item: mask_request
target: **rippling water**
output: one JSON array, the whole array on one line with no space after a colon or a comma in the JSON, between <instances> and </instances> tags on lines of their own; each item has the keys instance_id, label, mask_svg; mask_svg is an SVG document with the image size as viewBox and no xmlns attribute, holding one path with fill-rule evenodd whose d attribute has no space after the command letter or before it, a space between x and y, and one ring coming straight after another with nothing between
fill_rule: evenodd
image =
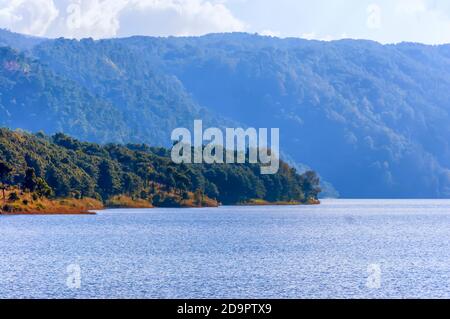
<instances>
[{"instance_id":1,"label":"rippling water","mask_svg":"<svg viewBox=\"0 0 450 319\"><path fill-rule=\"evenodd\" d=\"M326 200L321 206L287 207L224 207L217 209L186 209L114 210L101 212L96 216L22 216L0 217L0 298L7 298L209 298L404 298L421 297L450 298L450 201L403 200ZM79 265L81 282L79 289L67 285L68 265Z\"/></svg>"}]
</instances>

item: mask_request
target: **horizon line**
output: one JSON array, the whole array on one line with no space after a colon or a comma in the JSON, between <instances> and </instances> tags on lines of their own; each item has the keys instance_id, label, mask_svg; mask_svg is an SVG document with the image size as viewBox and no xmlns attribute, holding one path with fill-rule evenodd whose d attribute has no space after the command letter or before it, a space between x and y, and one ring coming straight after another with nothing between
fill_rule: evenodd
<instances>
[{"instance_id":1,"label":"horizon line","mask_svg":"<svg viewBox=\"0 0 450 319\"><path fill-rule=\"evenodd\" d=\"M221 35L242 35L253 36L263 38L268 38L281 41L296 40L325 43L331 43L343 41L370 42L383 46L388 46L404 44L413 44L425 46L445 46L450 45L450 42L442 43L433 43L435 44L421 42L411 41L388 42L384 43L376 40L362 38L342 37L344 38L325 40L327 39L318 39L304 38L300 36L291 36L285 37L273 35L267 35L256 32L235 31L225 32L214 32L197 35L167 35L163 36L153 35L145 35L137 34L133 35L119 36L100 38L87 37L79 38L72 38L63 36L57 37L52 37L38 36L14 31L7 28L0 28L1 31L19 35L24 37L45 40L57 40L61 39L79 42L89 40L97 42L98 41L105 41L119 39L142 38L167 39L175 38L179 39L198 38Z\"/></svg>"}]
</instances>

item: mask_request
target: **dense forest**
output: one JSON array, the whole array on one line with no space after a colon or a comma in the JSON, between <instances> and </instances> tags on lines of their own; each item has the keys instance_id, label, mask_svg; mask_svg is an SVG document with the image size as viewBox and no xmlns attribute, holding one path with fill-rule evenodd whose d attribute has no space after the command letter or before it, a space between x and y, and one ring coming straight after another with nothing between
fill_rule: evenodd
<instances>
[{"instance_id":1,"label":"dense forest","mask_svg":"<svg viewBox=\"0 0 450 319\"><path fill-rule=\"evenodd\" d=\"M320 173L321 179L331 182L344 197L395 198L414 197L427 198L450 197L450 74L450 45L430 46L408 43L385 45L370 41L347 40L326 42L275 38L241 33L229 34L214 34L201 37L161 38L143 37L103 40L36 39L2 31L0 35L0 43L19 51L4 48L0 55L0 125L36 132L42 130L49 134L63 132L81 140L103 143L146 143L150 145L170 147L170 131L176 127L190 127L194 119L203 119L206 126L278 127L282 129L281 138L282 151L293 165L303 163L297 167L310 167Z\"/></svg>"},{"instance_id":2,"label":"dense forest","mask_svg":"<svg viewBox=\"0 0 450 319\"><path fill-rule=\"evenodd\" d=\"M63 132L84 140L101 143L113 142L118 143L146 143L159 146L169 146L171 131L176 127L192 125L193 119L202 119L207 126L224 127L233 122L212 114L195 103L179 82L173 77L158 73L145 63L140 63L139 57L134 57L128 50L117 48L113 49L118 58L127 63L128 72L122 75L112 61L103 54L96 54L95 49L90 46L91 41L87 41L79 60L73 62L78 64L76 78L59 73L43 64L37 59L8 47L0 47L0 124L12 128L20 128L35 132L41 130L51 134Z\"/></svg>"},{"instance_id":3,"label":"dense forest","mask_svg":"<svg viewBox=\"0 0 450 319\"><path fill-rule=\"evenodd\" d=\"M256 200L262 200L270 202L304 202L316 200L320 191L319 180L314 172L307 172L301 175L283 162L277 175L261 175L259 164L214 165L200 164L174 164L171 159L169 149L149 147L143 144L131 144L124 146L115 144L101 145L79 141L63 134L47 136L42 133L32 134L4 129L0 129L0 176L3 187L14 186L26 191L34 192L40 196L54 198L94 198L105 202L121 194L135 200L145 200L155 206L166 207L176 207L181 205L182 201L191 199L198 202L198 206L202 206L203 198L223 204L238 204Z\"/></svg>"}]
</instances>

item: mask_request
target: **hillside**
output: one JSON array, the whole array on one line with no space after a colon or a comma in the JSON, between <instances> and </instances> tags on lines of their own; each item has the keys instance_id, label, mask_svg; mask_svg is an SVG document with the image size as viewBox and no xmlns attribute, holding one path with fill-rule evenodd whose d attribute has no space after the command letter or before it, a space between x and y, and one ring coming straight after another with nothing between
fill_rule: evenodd
<instances>
[{"instance_id":1,"label":"hillside","mask_svg":"<svg viewBox=\"0 0 450 319\"><path fill-rule=\"evenodd\" d=\"M15 132L0 128L0 169L1 184L10 187L36 192L40 197L76 199L91 198L103 201L108 206L116 207L127 201L132 202L127 207L140 206L144 204L162 207L197 206L224 204L239 204L254 200L262 200L270 202L305 202L316 199L319 191L318 180L313 172L300 175L286 164L282 163L279 173L274 175L260 175L260 166L256 164L216 165L199 164L183 165L174 164L170 158L168 150L161 148L152 148L142 144L124 146L113 144L102 146L93 143L81 142L62 134L57 134L51 137L41 134L33 135L19 131Z\"/></svg>"},{"instance_id":2,"label":"hillside","mask_svg":"<svg viewBox=\"0 0 450 319\"><path fill-rule=\"evenodd\" d=\"M235 126L233 121L225 119L216 112L211 112L199 105L176 76L167 73L154 65L152 61L119 43L106 41L95 41L87 39L81 41L59 39L49 42L49 47L44 44L35 47L33 52L40 62L57 74L71 80L99 99L113 105L122 114L124 125L129 129L129 133L123 138L125 142L144 143L161 146L170 146L170 135L172 130L178 127L192 127L194 119L202 119L205 125L218 127ZM110 131L113 135L115 130L111 127Z\"/></svg>"},{"instance_id":3,"label":"hillside","mask_svg":"<svg viewBox=\"0 0 450 319\"><path fill-rule=\"evenodd\" d=\"M119 60L126 61L132 70L122 74L119 67L101 52L95 54L96 48L90 48L88 40L85 47L80 48L75 45L71 53L65 51L65 46L60 53L74 63L75 69L51 68L42 62L43 58L37 59L7 47L0 47L0 125L12 128L18 128L33 132L44 131L48 134L63 132L84 140L102 143L114 142L119 143L147 143L160 146L170 146L170 133L174 128L192 126L193 120L203 118L205 125L222 127L232 122L211 114L197 105L174 77L153 73L146 64L139 64L139 58L130 56L127 51L111 50L124 58ZM52 53L57 54L57 49Z\"/></svg>"},{"instance_id":4,"label":"hillside","mask_svg":"<svg viewBox=\"0 0 450 319\"><path fill-rule=\"evenodd\" d=\"M26 35L21 34L9 31L10 30L2 29L0 27L0 46L5 46L13 48L19 50L29 50L31 49L40 43L45 41L48 39Z\"/></svg>"},{"instance_id":5,"label":"hillside","mask_svg":"<svg viewBox=\"0 0 450 319\"><path fill-rule=\"evenodd\" d=\"M271 126L282 128L282 148L295 159L317 169L325 179L331 181L344 197L450 197L450 115L450 46L428 46L417 44L381 45L375 42L347 40L329 42L309 41L298 39L280 39L242 34L218 34L204 37L157 39L139 37L118 40L156 61L171 74L175 74L200 104L249 125L258 127Z\"/></svg>"},{"instance_id":6,"label":"hillside","mask_svg":"<svg viewBox=\"0 0 450 319\"><path fill-rule=\"evenodd\" d=\"M238 33L234 34L215 34L201 37L165 38L138 37L97 41L87 40L78 41L61 39L45 41L33 46L32 54L42 68L71 83L97 101L100 109L109 108L118 115L104 121L105 125L80 131L65 124L70 119L84 118L74 113L58 127L71 135L90 141L133 142L169 146L171 129L177 126L191 127L193 118L204 119L207 125L222 126L233 125L281 128L281 151L294 161L318 171L323 179L331 182L344 197L393 197L450 198L450 89L450 46L430 46L415 44L381 45L375 42L347 40L327 42L272 38ZM51 134L60 130L44 122L22 127L34 131L41 129ZM5 121L2 115L0 124L15 128L24 126L18 118ZM12 113L15 103L4 105L4 112ZM100 125L101 120L89 121L93 125ZM88 104L81 100L80 111Z\"/></svg>"},{"instance_id":7,"label":"hillside","mask_svg":"<svg viewBox=\"0 0 450 319\"><path fill-rule=\"evenodd\" d=\"M28 58L12 49L4 47L0 49L0 126L19 128L34 132L44 130L51 133L65 132L79 137L101 142L115 141L121 142L125 136L130 135L130 129L124 124L123 115L111 104L99 99L72 81L64 78L47 69L35 60Z\"/></svg>"}]
</instances>

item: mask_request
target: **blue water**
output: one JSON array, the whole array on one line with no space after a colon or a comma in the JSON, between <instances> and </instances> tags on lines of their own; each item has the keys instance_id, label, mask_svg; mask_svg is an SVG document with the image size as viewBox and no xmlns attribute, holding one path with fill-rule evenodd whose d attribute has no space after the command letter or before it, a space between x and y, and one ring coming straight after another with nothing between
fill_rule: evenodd
<instances>
[{"instance_id":1,"label":"blue water","mask_svg":"<svg viewBox=\"0 0 450 319\"><path fill-rule=\"evenodd\" d=\"M0 298L265 298L439 298L450 298L450 201L400 200L327 200L320 206L288 207L224 207L217 209L183 209L121 210L104 211L95 216L0 216ZM79 285L67 285L68 265L79 265L81 272L76 274Z\"/></svg>"}]
</instances>

